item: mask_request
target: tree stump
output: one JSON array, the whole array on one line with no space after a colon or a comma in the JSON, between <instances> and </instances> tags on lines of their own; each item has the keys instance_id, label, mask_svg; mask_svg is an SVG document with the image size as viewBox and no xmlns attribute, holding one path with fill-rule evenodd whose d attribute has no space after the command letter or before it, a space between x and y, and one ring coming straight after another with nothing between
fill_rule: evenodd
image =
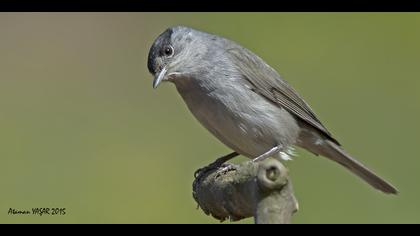
<instances>
[{"instance_id":1,"label":"tree stump","mask_svg":"<svg viewBox=\"0 0 420 236\"><path fill-rule=\"evenodd\" d=\"M256 224L282 224L291 223L291 217L298 209L298 203L295 197L287 169L277 159L269 158L260 162L249 161L236 166L232 170L222 171L222 167L199 174L194 181L193 186L193 196L199 206L206 214L222 221L227 220L235 221L253 216Z\"/></svg>"}]
</instances>

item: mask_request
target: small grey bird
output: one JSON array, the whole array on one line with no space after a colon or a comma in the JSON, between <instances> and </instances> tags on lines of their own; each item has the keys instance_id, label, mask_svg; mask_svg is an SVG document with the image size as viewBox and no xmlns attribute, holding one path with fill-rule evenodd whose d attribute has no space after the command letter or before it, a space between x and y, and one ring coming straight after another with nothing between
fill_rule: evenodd
<instances>
[{"instance_id":1,"label":"small grey bird","mask_svg":"<svg viewBox=\"0 0 420 236\"><path fill-rule=\"evenodd\" d=\"M170 27L159 35L151 47L148 57L148 70L154 75L153 88L157 88L162 81L169 81L174 83L179 93L196 119L216 137L235 152L218 159L213 165L218 165L240 154L256 161L262 160L268 157L277 157L287 160L294 144L317 155L321 155L342 165L374 187L386 193L397 194L397 189L345 152L340 145L320 121L310 107L303 99L277 72L251 51L228 39L183 26Z\"/></svg>"}]
</instances>

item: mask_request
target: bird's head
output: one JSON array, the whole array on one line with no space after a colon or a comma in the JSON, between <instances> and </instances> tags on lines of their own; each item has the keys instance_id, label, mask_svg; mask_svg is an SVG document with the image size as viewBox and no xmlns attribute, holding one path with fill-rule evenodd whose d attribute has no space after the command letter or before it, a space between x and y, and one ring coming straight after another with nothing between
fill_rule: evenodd
<instances>
[{"instance_id":1,"label":"bird's head","mask_svg":"<svg viewBox=\"0 0 420 236\"><path fill-rule=\"evenodd\" d=\"M148 70L154 77L153 84L153 88L156 88L161 82L166 81L176 82L176 80L180 80L187 77L191 74L200 70L200 63L203 63L203 59L208 53L208 34L188 27L180 26L176 26L167 29L157 37L150 49L148 56Z\"/></svg>"}]
</instances>

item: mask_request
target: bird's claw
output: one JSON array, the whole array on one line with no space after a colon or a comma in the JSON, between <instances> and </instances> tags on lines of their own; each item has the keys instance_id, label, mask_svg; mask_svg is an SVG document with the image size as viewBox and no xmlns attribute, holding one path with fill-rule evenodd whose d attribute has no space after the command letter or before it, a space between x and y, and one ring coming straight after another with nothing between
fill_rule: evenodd
<instances>
[{"instance_id":1,"label":"bird's claw","mask_svg":"<svg viewBox=\"0 0 420 236\"><path fill-rule=\"evenodd\" d=\"M215 178L217 178L227 173L228 172L237 170L237 169L236 165L227 163L225 163L217 170Z\"/></svg>"},{"instance_id":2,"label":"bird's claw","mask_svg":"<svg viewBox=\"0 0 420 236\"><path fill-rule=\"evenodd\" d=\"M203 173L205 173L214 168L215 167L211 167L210 165L208 166L207 166L197 169L194 173L194 178L197 178L199 176Z\"/></svg>"},{"instance_id":3,"label":"bird's claw","mask_svg":"<svg viewBox=\"0 0 420 236\"><path fill-rule=\"evenodd\" d=\"M217 169L216 174L216 178L221 176L222 174L226 174L227 172L232 171L237 169L235 165L227 163L224 163L220 165L210 165L200 168L194 172L194 178L196 178L205 173L209 172L209 171Z\"/></svg>"}]
</instances>

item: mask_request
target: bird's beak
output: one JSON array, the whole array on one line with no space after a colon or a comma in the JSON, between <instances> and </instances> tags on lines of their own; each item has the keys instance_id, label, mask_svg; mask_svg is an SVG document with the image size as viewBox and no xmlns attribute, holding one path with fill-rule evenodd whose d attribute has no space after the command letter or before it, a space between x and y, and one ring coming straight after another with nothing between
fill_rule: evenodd
<instances>
[{"instance_id":1,"label":"bird's beak","mask_svg":"<svg viewBox=\"0 0 420 236\"><path fill-rule=\"evenodd\" d=\"M166 75L167 69L168 68L164 67L155 78L153 81L153 87L155 90L158 86L163 80Z\"/></svg>"}]
</instances>

